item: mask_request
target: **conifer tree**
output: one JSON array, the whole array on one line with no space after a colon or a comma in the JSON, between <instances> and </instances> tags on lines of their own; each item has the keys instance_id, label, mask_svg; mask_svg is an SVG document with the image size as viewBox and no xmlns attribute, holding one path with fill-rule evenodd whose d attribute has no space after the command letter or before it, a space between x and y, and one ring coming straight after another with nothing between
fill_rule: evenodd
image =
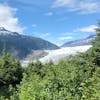
<instances>
[{"instance_id":1,"label":"conifer tree","mask_svg":"<svg viewBox=\"0 0 100 100\"><path fill-rule=\"evenodd\" d=\"M98 24L98 28L96 28L96 30L97 36L94 42L93 43L93 49L94 59L94 63L99 66L100 66L100 21Z\"/></svg>"},{"instance_id":2,"label":"conifer tree","mask_svg":"<svg viewBox=\"0 0 100 100\"><path fill-rule=\"evenodd\" d=\"M2 55L0 59L0 83L1 87L3 85L10 85L10 84L14 85L18 84L21 80L22 76L22 68L19 62L15 59L14 58L14 57L7 53L5 44L2 52Z\"/></svg>"}]
</instances>

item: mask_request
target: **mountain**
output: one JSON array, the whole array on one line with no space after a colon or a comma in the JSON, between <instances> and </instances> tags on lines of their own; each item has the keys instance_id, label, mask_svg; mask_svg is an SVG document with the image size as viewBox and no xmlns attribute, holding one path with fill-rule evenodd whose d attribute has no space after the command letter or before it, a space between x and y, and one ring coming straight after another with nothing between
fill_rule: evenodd
<instances>
[{"instance_id":1,"label":"mountain","mask_svg":"<svg viewBox=\"0 0 100 100\"><path fill-rule=\"evenodd\" d=\"M18 32L13 32L9 31L2 27L0 27L0 53L1 53L3 46L4 42L6 45L7 51L11 53L16 57L22 59L24 58L34 50L52 50L60 48L54 44L40 38L29 36L24 35L20 34L16 33Z\"/></svg>"},{"instance_id":2,"label":"mountain","mask_svg":"<svg viewBox=\"0 0 100 100\"><path fill-rule=\"evenodd\" d=\"M84 39L77 40L68 42L62 45L61 47L69 47L78 46L91 45L91 42L95 39L96 35L90 35L90 36Z\"/></svg>"}]
</instances>

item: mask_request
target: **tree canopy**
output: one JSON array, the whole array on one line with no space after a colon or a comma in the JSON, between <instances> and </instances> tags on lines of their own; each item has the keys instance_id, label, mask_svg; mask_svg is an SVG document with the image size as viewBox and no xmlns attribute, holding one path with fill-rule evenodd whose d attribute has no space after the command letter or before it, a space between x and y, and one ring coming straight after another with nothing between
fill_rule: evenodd
<instances>
[{"instance_id":1,"label":"tree canopy","mask_svg":"<svg viewBox=\"0 0 100 100\"><path fill-rule=\"evenodd\" d=\"M2 100L6 98L7 99L8 98L11 100L100 100L100 24L99 24L97 29L96 30L97 35L95 40L93 42L93 46L86 52L75 56L68 60L61 61L57 64L55 64L52 62L46 64L42 64L42 63L38 61L34 63L29 63L27 67L22 69L21 67L19 62L6 52L6 49L4 49L2 55L0 59L0 85L1 87L4 85L17 85L16 88L10 86L10 89L8 89L8 93L10 93L9 97L2 97L2 92L1 92L0 92L1 96ZM23 69L23 79L22 76L22 71ZM0 88L0 91L3 89L6 90L3 88Z\"/></svg>"}]
</instances>

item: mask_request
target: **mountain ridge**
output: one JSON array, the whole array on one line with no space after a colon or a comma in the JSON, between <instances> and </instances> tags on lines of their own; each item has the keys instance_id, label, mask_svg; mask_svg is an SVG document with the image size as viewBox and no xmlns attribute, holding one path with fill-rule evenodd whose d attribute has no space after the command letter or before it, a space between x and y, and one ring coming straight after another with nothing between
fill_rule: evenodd
<instances>
[{"instance_id":1,"label":"mountain ridge","mask_svg":"<svg viewBox=\"0 0 100 100\"><path fill-rule=\"evenodd\" d=\"M78 46L91 45L91 42L95 39L96 35L91 35L86 38L72 41L65 43L60 47L69 47Z\"/></svg>"},{"instance_id":2,"label":"mountain ridge","mask_svg":"<svg viewBox=\"0 0 100 100\"><path fill-rule=\"evenodd\" d=\"M32 50L49 50L58 49L60 48L56 45L52 43L50 43L50 42L40 38L31 36L23 35L16 32L12 32L5 29L6 28L1 27L0 30L0 48L1 46L0 51L1 52L3 47L3 43L5 42L7 49L7 51L11 53L18 58L22 59L27 56L27 55L31 53Z\"/></svg>"}]
</instances>

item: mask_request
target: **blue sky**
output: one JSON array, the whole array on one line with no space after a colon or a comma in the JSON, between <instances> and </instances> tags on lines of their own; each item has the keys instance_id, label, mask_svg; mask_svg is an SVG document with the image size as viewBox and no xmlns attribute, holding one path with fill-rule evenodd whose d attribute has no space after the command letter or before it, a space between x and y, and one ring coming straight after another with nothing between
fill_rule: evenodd
<instances>
[{"instance_id":1,"label":"blue sky","mask_svg":"<svg viewBox=\"0 0 100 100\"><path fill-rule=\"evenodd\" d=\"M84 38L95 33L94 29L97 27L97 22L100 18L100 1L98 0L0 0L0 26L12 31L16 31L20 33L21 34L29 35L42 38L58 45L60 45L66 42L73 40Z\"/></svg>"}]
</instances>

